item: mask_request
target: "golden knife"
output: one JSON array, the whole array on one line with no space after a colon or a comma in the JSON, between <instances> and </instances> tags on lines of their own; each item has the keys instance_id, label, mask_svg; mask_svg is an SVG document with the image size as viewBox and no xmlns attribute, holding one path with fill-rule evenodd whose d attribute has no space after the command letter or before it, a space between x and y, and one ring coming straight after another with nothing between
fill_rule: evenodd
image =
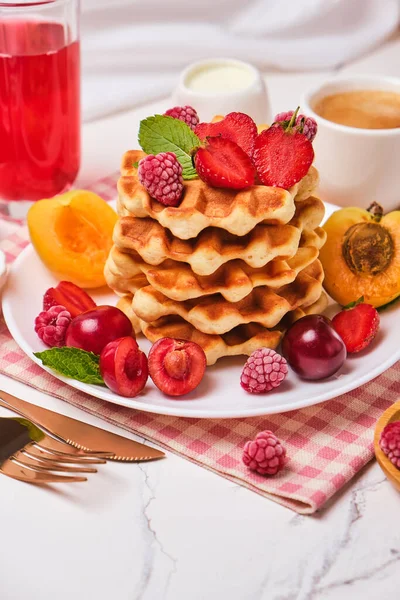
<instances>
[{"instance_id":1,"label":"golden knife","mask_svg":"<svg viewBox=\"0 0 400 600\"><path fill-rule=\"evenodd\" d=\"M28 419L54 436L77 448L87 451L109 452L115 454L110 460L133 462L138 461L149 461L165 457L164 453L156 449L72 418L29 403L3 391L0 391L0 405L9 409Z\"/></svg>"}]
</instances>

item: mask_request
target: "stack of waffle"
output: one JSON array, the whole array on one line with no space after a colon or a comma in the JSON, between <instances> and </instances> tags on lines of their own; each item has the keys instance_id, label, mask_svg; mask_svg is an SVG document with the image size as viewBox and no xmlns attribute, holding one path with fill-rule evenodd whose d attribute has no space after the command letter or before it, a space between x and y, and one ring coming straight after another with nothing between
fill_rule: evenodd
<instances>
[{"instance_id":1,"label":"stack of waffle","mask_svg":"<svg viewBox=\"0 0 400 600\"><path fill-rule=\"evenodd\" d=\"M118 305L131 319L137 332L141 330L150 341L168 337L192 340L203 347L210 365L222 357L242 354L249 355L258 347L276 348L288 323L311 312L320 312L326 307L326 298L322 290L323 270L318 258L319 250L325 240L325 233L319 226L324 214L323 202L312 195L318 182L318 173L312 166L306 177L290 190L257 185L242 191L212 188L199 179L185 182L184 197L179 207L166 207L150 197L137 179L137 170L133 165L145 155L138 151L129 151L123 156L121 177L118 183L118 207L119 219L114 232L114 245L108 259L105 271L107 283L121 298Z\"/></svg>"}]
</instances>

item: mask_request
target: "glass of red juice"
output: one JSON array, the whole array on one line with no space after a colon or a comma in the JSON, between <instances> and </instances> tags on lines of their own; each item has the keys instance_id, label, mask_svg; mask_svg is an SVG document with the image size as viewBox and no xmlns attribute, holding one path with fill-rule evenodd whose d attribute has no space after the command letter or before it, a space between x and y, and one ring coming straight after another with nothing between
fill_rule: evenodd
<instances>
[{"instance_id":1,"label":"glass of red juice","mask_svg":"<svg viewBox=\"0 0 400 600\"><path fill-rule=\"evenodd\" d=\"M49 198L69 188L76 178L80 163L80 56L79 33L79 0L59 0L35 1L21 0L17 2L0 2L0 199L8 201L9 213L23 214L31 203L39 199Z\"/></svg>"}]
</instances>

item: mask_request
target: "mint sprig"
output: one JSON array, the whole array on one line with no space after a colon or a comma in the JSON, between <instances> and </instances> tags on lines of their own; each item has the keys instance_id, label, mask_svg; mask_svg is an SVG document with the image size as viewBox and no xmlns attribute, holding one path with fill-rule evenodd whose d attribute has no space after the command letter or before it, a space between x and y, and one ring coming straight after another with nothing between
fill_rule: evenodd
<instances>
[{"instance_id":1,"label":"mint sprig","mask_svg":"<svg viewBox=\"0 0 400 600\"><path fill-rule=\"evenodd\" d=\"M173 117L161 115L157 115L146 118L140 122L139 135L139 143L144 152L148 154L157 154L161 152L174 152L183 169L182 177L186 180L197 178L197 174L192 161L192 151L201 144L201 140L197 137L187 124Z\"/></svg>"},{"instance_id":2,"label":"mint sprig","mask_svg":"<svg viewBox=\"0 0 400 600\"><path fill-rule=\"evenodd\" d=\"M34 353L34 356L38 358L42 361L43 365L48 367L67 377L89 384L104 385L104 382L100 372L99 363L99 356L92 353L77 348L69 347L63 347L59 348L55 347L41 352Z\"/></svg>"}]
</instances>

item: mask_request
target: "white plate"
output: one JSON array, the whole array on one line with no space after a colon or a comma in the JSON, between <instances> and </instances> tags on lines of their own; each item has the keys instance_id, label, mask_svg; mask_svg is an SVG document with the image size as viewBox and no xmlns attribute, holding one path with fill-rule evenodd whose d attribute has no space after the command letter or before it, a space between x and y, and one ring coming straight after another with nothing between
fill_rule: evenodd
<instances>
[{"instance_id":1,"label":"white plate","mask_svg":"<svg viewBox=\"0 0 400 600\"><path fill-rule=\"evenodd\" d=\"M179 400L166 397L149 381L143 394L133 399L123 398L100 386L89 385L65 378L43 366L46 371L75 388L107 401L148 412L194 418L222 418L245 417L283 412L313 405L347 392L371 380L395 363L400 357L400 314L398 306L394 305L381 313L381 326L379 334L367 350L348 359L338 374L328 380L317 382L302 381L292 371L278 390L266 394L252 395L243 391L238 381L246 357L220 359L215 366L208 368L200 386L190 394ZM41 362L32 353L46 348L37 337L33 326L35 317L42 309L42 296L47 289L58 283L42 264L32 247L28 246L11 267L6 288L3 295L3 312L9 330L20 347L31 359L41 366ZM92 295L98 304L116 304L116 297L112 293ZM141 337L138 342L145 352L149 351L150 343Z\"/></svg>"}]
</instances>

